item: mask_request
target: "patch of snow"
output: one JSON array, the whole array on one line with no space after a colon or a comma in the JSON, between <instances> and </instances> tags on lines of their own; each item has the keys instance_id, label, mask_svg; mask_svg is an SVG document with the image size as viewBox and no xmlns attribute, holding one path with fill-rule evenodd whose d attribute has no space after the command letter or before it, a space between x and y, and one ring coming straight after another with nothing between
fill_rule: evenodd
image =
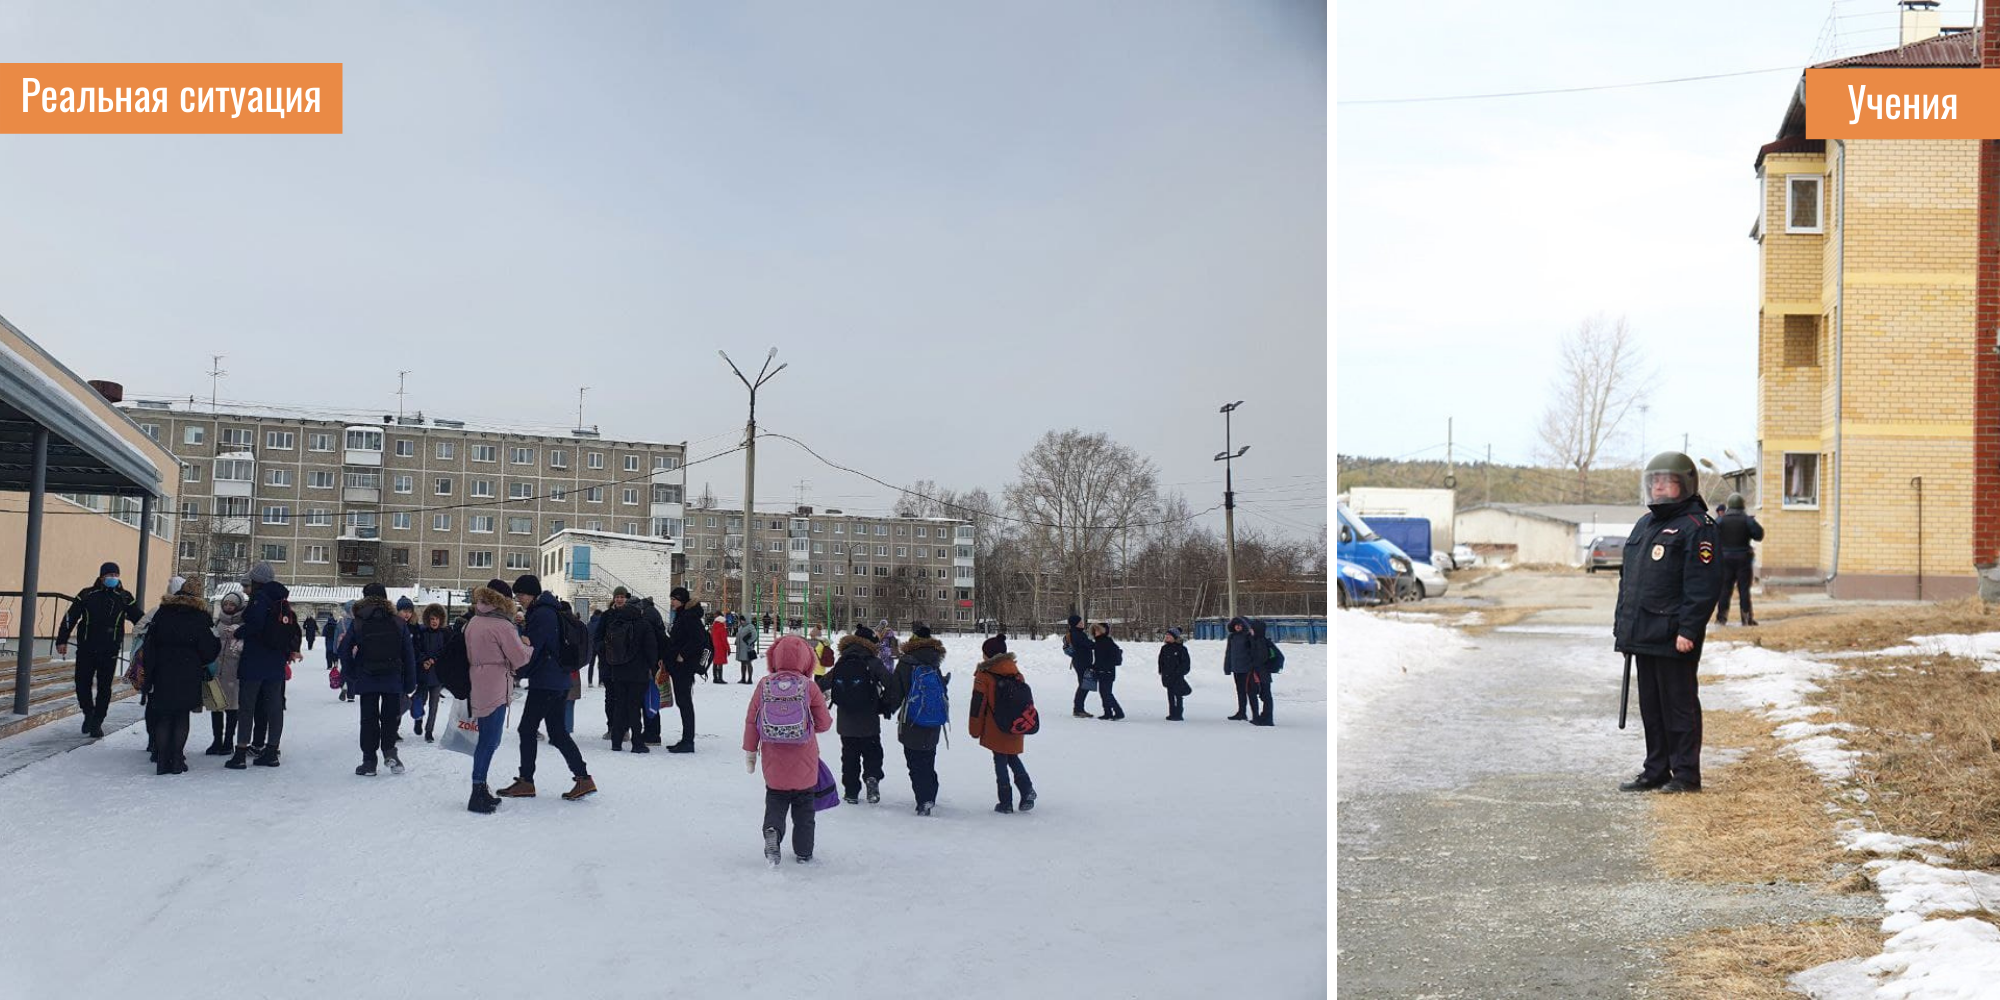
<instances>
[{"instance_id":1,"label":"patch of snow","mask_svg":"<svg viewBox=\"0 0 2000 1000\"><path fill-rule=\"evenodd\" d=\"M1905 914L1919 918L1938 913L1962 913L1980 910L2000 910L2000 875L1938 867L1930 864L1908 861L1874 861L1867 864L1892 916ZM1885 931L1892 930L1885 921Z\"/></svg>"},{"instance_id":2,"label":"patch of snow","mask_svg":"<svg viewBox=\"0 0 2000 1000\"><path fill-rule=\"evenodd\" d=\"M1801 657L1753 646L1732 646L1715 655L1703 657L1702 672L1721 679L1705 687L1704 698L1718 708L1729 710L1775 709L1781 711L1801 708L1806 696L1821 690L1815 680L1830 676L1836 668Z\"/></svg>"},{"instance_id":3,"label":"patch of snow","mask_svg":"<svg viewBox=\"0 0 2000 1000\"><path fill-rule=\"evenodd\" d=\"M1858 751L1846 750L1843 742L1831 736L1820 735L1787 743L1784 752L1795 756L1827 781L1833 782L1843 781L1853 776L1855 764L1861 755Z\"/></svg>"},{"instance_id":4,"label":"patch of snow","mask_svg":"<svg viewBox=\"0 0 2000 1000\"><path fill-rule=\"evenodd\" d=\"M1362 717L1371 701L1386 691L1401 687L1415 677L1462 653L1472 645L1461 633L1440 625L1394 620L1367 613L1350 613L1337 616L1334 623L1335 640L1339 646L1335 668L1338 700L1336 732Z\"/></svg>"},{"instance_id":5,"label":"patch of snow","mask_svg":"<svg viewBox=\"0 0 2000 1000\"><path fill-rule=\"evenodd\" d=\"M1612 629L1607 625L1509 625L1496 627L1495 632L1548 635L1580 636L1604 639L1608 643L1612 638Z\"/></svg>"},{"instance_id":6,"label":"patch of snow","mask_svg":"<svg viewBox=\"0 0 2000 1000\"><path fill-rule=\"evenodd\" d=\"M1851 731L1858 728L1849 723L1840 722L1817 724L1802 722L1793 722L1778 727L1773 734L1779 739L1788 742L1839 731Z\"/></svg>"},{"instance_id":7,"label":"patch of snow","mask_svg":"<svg viewBox=\"0 0 2000 1000\"><path fill-rule=\"evenodd\" d=\"M2000 977L2000 928L1973 918L1926 921L1899 932L1884 945L1883 953L1863 962L1863 969L1878 980L1874 996L1891 1000L1943 1000L1947 998L1992 997L1995 980Z\"/></svg>"},{"instance_id":8,"label":"patch of snow","mask_svg":"<svg viewBox=\"0 0 2000 1000\"><path fill-rule=\"evenodd\" d=\"M1884 855L1893 855L1923 847L1943 847L1950 846L1929 838L1914 837L1867 830L1858 821L1850 820L1839 825L1838 839L1847 850Z\"/></svg>"}]
</instances>

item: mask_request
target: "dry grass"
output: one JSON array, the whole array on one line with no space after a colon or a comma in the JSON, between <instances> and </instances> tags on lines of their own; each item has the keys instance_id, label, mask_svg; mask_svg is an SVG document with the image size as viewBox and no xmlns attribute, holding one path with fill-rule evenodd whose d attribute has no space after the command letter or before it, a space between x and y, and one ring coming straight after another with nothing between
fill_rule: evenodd
<instances>
[{"instance_id":1,"label":"dry grass","mask_svg":"<svg viewBox=\"0 0 2000 1000\"><path fill-rule=\"evenodd\" d=\"M1829 792L1818 776L1795 758L1779 753L1781 745L1771 734L1772 724L1753 712L1704 712L1704 749L1742 748L1743 759L1731 764L1709 764L1703 768L1703 790L1699 795L1651 797L1655 835L1652 847L1655 863L1669 877L1713 883L1738 884L1784 881L1836 886L1833 865L1845 855L1833 838L1833 819L1823 808Z\"/></svg>"},{"instance_id":2,"label":"dry grass","mask_svg":"<svg viewBox=\"0 0 2000 1000\"><path fill-rule=\"evenodd\" d=\"M1773 623L1740 632L1741 640L1780 651L1833 651L1884 648L1905 643L1912 635L2000 631L2000 607L1989 606L1975 597L1934 604L1916 604L1845 611L1830 609L1817 615L1788 608L1781 614L1773 614ZM1740 634L1733 629L1727 636L1736 640Z\"/></svg>"},{"instance_id":3,"label":"dry grass","mask_svg":"<svg viewBox=\"0 0 2000 1000\"><path fill-rule=\"evenodd\" d=\"M1836 960L1870 956L1879 952L1883 938L1874 920L1832 919L1787 925L1763 925L1705 930L1663 943L1666 967L1658 985L1661 995L1672 997L1724 997L1741 1000L1797 1000L1798 995L1786 989L1786 980L1794 973Z\"/></svg>"},{"instance_id":4,"label":"dry grass","mask_svg":"<svg viewBox=\"0 0 2000 1000\"><path fill-rule=\"evenodd\" d=\"M1965 844L1954 852L1960 862L1987 869L2000 868L2000 674L1981 672L1973 661L1947 657L1889 658L1852 666L1824 685L1839 719L1858 728L1843 735L1852 748L1866 753L1856 774L1857 784L1870 795L1868 807L1877 814L1870 824L1883 830Z\"/></svg>"},{"instance_id":5,"label":"dry grass","mask_svg":"<svg viewBox=\"0 0 2000 1000\"><path fill-rule=\"evenodd\" d=\"M1516 624L1534 615L1552 609L1545 606L1500 606L1467 609L1475 611L1481 616L1480 624L1463 626L1463 631L1469 634L1480 635L1489 633L1498 627Z\"/></svg>"}]
</instances>

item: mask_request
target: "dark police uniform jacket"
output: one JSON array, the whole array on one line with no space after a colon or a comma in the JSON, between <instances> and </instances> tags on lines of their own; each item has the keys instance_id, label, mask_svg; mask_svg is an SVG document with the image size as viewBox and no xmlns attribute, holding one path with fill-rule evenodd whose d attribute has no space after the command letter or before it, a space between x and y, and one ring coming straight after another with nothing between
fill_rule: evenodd
<instances>
[{"instance_id":1,"label":"dark police uniform jacket","mask_svg":"<svg viewBox=\"0 0 2000 1000\"><path fill-rule=\"evenodd\" d=\"M1725 513L1717 522L1719 547L1723 553L1733 555L1745 555L1751 552L1751 542L1764 540L1764 531L1755 518L1740 510L1732 510Z\"/></svg>"},{"instance_id":2,"label":"dark police uniform jacket","mask_svg":"<svg viewBox=\"0 0 2000 1000\"><path fill-rule=\"evenodd\" d=\"M1624 547L1614 632L1617 651L1698 662L1708 620L1713 615L1721 584L1718 529L1703 500L1697 495L1682 501L1653 505L1634 527ZM1685 636L1695 644L1689 653L1675 650L1675 636Z\"/></svg>"}]
</instances>

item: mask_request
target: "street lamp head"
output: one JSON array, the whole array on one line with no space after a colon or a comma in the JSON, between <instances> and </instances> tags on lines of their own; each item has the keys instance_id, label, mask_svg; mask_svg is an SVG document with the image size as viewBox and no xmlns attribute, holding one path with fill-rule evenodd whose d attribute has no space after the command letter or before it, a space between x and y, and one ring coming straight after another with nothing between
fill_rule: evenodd
<instances>
[{"instance_id":1,"label":"street lamp head","mask_svg":"<svg viewBox=\"0 0 2000 1000\"><path fill-rule=\"evenodd\" d=\"M1699 458L1699 465L1712 471L1716 471L1716 466L1707 458Z\"/></svg>"},{"instance_id":2,"label":"street lamp head","mask_svg":"<svg viewBox=\"0 0 2000 1000\"><path fill-rule=\"evenodd\" d=\"M1231 457L1229 452L1219 452L1214 456L1213 461L1223 461Z\"/></svg>"},{"instance_id":3,"label":"street lamp head","mask_svg":"<svg viewBox=\"0 0 2000 1000\"><path fill-rule=\"evenodd\" d=\"M1241 406L1244 402L1240 400L1225 405L1220 408L1218 412L1224 413L1228 413Z\"/></svg>"},{"instance_id":4,"label":"street lamp head","mask_svg":"<svg viewBox=\"0 0 2000 1000\"><path fill-rule=\"evenodd\" d=\"M1726 457L1740 465L1742 461L1740 457L1731 449L1725 448L1724 453Z\"/></svg>"}]
</instances>

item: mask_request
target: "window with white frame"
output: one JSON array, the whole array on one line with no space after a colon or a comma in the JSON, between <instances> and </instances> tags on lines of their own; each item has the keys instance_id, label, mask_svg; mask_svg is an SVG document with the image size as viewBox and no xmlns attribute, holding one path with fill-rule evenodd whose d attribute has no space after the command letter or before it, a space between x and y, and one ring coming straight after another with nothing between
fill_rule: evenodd
<instances>
[{"instance_id":1,"label":"window with white frame","mask_svg":"<svg viewBox=\"0 0 2000 1000\"><path fill-rule=\"evenodd\" d=\"M447 441L436 442L434 454L438 460L450 460L455 459L455 442Z\"/></svg>"},{"instance_id":2,"label":"window with white frame","mask_svg":"<svg viewBox=\"0 0 2000 1000\"><path fill-rule=\"evenodd\" d=\"M245 427L223 428L220 435L221 445L225 447L239 447L246 448L251 446L253 439L254 429Z\"/></svg>"},{"instance_id":3,"label":"window with white frame","mask_svg":"<svg viewBox=\"0 0 2000 1000\"><path fill-rule=\"evenodd\" d=\"M956 548L956 555L961 558L969 558L973 557L973 550L972 546L966 545L961 545Z\"/></svg>"},{"instance_id":4,"label":"window with white frame","mask_svg":"<svg viewBox=\"0 0 2000 1000\"><path fill-rule=\"evenodd\" d=\"M833 572L835 576L846 576L846 568L844 565L836 563L833 567Z\"/></svg>"},{"instance_id":5,"label":"window with white frame","mask_svg":"<svg viewBox=\"0 0 2000 1000\"><path fill-rule=\"evenodd\" d=\"M328 549L326 545L315 544L306 546L304 562L315 564L323 564L328 562Z\"/></svg>"},{"instance_id":6,"label":"window with white frame","mask_svg":"<svg viewBox=\"0 0 2000 1000\"><path fill-rule=\"evenodd\" d=\"M878 557L887 557L888 553L888 546L884 545L876 545L874 548L874 555Z\"/></svg>"},{"instance_id":7,"label":"window with white frame","mask_svg":"<svg viewBox=\"0 0 2000 1000\"><path fill-rule=\"evenodd\" d=\"M895 532L896 536L901 537L908 537L909 526L905 525L897 525Z\"/></svg>"},{"instance_id":8,"label":"window with white frame","mask_svg":"<svg viewBox=\"0 0 2000 1000\"><path fill-rule=\"evenodd\" d=\"M330 471L308 471L307 487L314 489L333 489L335 484L335 474Z\"/></svg>"},{"instance_id":9,"label":"window with white frame","mask_svg":"<svg viewBox=\"0 0 2000 1000\"><path fill-rule=\"evenodd\" d=\"M623 505L637 505L639 501L639 492L637 488L628 487L623 490L621 499Z\"/></svg>"},{"instance_id":10,"label":"window with white frame","mask_svg":"<svg viewBox=\"0 0 2000 1000\"><path fill-rule=\"evenodd\" d=\"M219 459L215 462L214 477L218 482L251 482L254 474L254 463L248 460L234 459Z\"/></svg>"},{"instance_id":11,"label":"window with white frame","mask_svg":"<svg viewBox=\"0 0 2000 1000\"><path fill-rule=\"evenodd\" d=\"M287 561L287 545L266 543L261 546L260 554L263 561L276 563Z\"/></svg>"},{"instance_id":12,"label":"window with white frame","mask_svg":"<svg viewBox=\"0 0 2000 1000\"><path fill-rule=\"evenodd\" d=\"M519 465L532 465L535 461L535 449L528 447L512 447L510 456L512 464Z\"/></svg>"},{"instance_id":13,"label":"window with white frame","mask_svg":"<svg viewBox=\"0 0 2000 1000\"><path fill-rule=\"evenodd\" d=\"M447 532L451 530L452 522L452 515L447 513L439 513L433 515L432 524L432 530L442 532Z\"/></svg>"},{"instance_id":14,"label":"window with white frame","mask_svg":"<svg viewBox=\"0 0 2000 1000\"><path fill-rule=\"evenodd\" d=\"M431 564L433 568L445 568L450 566L450 549L431 549Z\"/></svg>"},{"instance_id":15,"label":"window with white frame","mask_svg":"<svg viewBox=\"0 0 2000 1000\"><path fill-rule=\"evenodd\" d=\"M393 478L394 492L400 494L412 494L414 487L413 476L405 474L397 474Z\"/></svg>"},{"instance_id":16,"label":"window with white frame","mask_svg":"<svg viewBox=\"0 0 2000 1000\"><path fill-rule=\"evenodd\" d=\"M510 486L510 498L517 500L533 499L533 484L529 482L512 482Z\"/></svg>"},{"instance_id":17,"label":"window with white frame","mask_svg":"<svg viewBox=\"0 0 2000 1000\"><path fill-rule=\"evenodd\" d=\"M839 523L835 523L833 527L833 533L837 535L845 534L845 525L844 521Z\"/></svg>"},{"instance_id":18,"label":"window with white frame","mask_svg":"<svg viewBox=\"0 0 2000 1000\"><path fill-rule=\"evenodd\" d=\"M565 521L562 519L554 519L549 522L549 526L548 530L550 534L559 533L565 529Z\"/></svg>"},{"instance_id":19,"label":"window with white frame","mask_svg":"<svg viewBox=\"0 0 2000 1000\"><path fill-rule=\"evenodd\" d=\"M488 444L473 444L470 450L470 458L472 462L489 463L497 462L497 446Z\"/></svg>"},{"instance_id":20,"label":"window with white frame","mask_svg":"<svg viewBox=\"0 0 2000 1000\"><path fill-rule=\"evenodd\" d=\"M809 540L804 538L795 538L790 540L790 552L803 554L809 552Z\"/></svg>"},{"instance_id":21,"label":"window with white frame","mask_svg":"<svg viewBox=\"0 0 2000 1000\"><path fill-rule=\"evenodd\" d=\"M888 526L879 524L874 526L874 534L879 537L882 536L887 536L889 532Z\"/></svg>"},{"instance_id":22,"label":"window with white frame","mask_svg":"<svg viewBox=\"0 0 2000 1000\"><path fill-rule=\"evenodd\" d=\"M272 505L262 508L262 523L280 525L289 523L290 513L288 506L278 505Z\"/></svg>"},{"instance_id":23,"label":"window with white frame","mask_svg":"<svg viewBox=\"0 0 2000 1000\"><path fill-rule=\"evenodd\" d=\"M494 496L492 480L474 479L470 481L470 496L474 498L490 498Z\"/></svg>"},{"instance_id":24,"label":"window with white frame","mask_svg":"<svg viewBox=\"0 0 2000 1000\"><path fill-rule=\"evenodd\" d=\"M974 531L972 527L968 525L961 525L956 530L956 536L959 541L971 541L974 535Z\"/></svg>"},{"instance_id":25,"label":"window with white frame","mask_svg":"<svg viewBox=\"0 0 2000 1000\"><path fill-rule=\"evenodd\" d=\"M363 430L357 429L346 431L346 446L347 450L378 452L382 451L383 443L383 433L376 430Z\"/></svg>"},{"instance_id":26,"label":"window with white frame","mask_svg":"<svg viewBox=\"0 0 2000 1000\"><path fill-rule=\"evenodd\" d=\"M585 529L591 531L602 531L602 523L600 519L591 519L586 522Z\"/></svg>"},{"instance_id":27,"label":"window with white frame","mask_svg":"<svg viewBox=\"0 0 2000 1000\"><path fill-rule=\"evenodd\" d=\"M940 547L935 550L935 557L939 559L949 558L949 552L946 548Z\"/></svg>"},{"instance_id":28,"label":"window with white frame","mask_svg":"<svg viewBox=\"0 0 2000 1000\"><path fill-rule=\"evenodd\" d=\"M199 516L199 503L196 501L181 501L180 506L181 520L186 521L198 520Z\"/></svg>"},{"instance_id":29,"label":"window with white frame","mask_svg":"<svg viewBox=\"0 0 2000 1000\"><path fill-rule=\"evenodd\" d=\"M628 521L624 523L623 533L629 535L640 535L639 522Z\"/></svg>"},{"instance_id":30,"label":"window with white frame","mask_svg":"<svg viewBox=\"0 0 2000 1000\"><path fill-rule=\"evenodd\" d=\"M549 449L549 461L551 468L560 469L567 469L567 457L565 449Z\"/></svg>"},{"instance_id":31,"label":"window with white frame","mask_svg":"<svg viewBox=\"0 0 2000 1000\"><path fill-rule=\"evenodd\" d=\"M392 514L392 529L397 530L410 530L412 527L412 514L409 512L396 512Z\"/></svg>"},{"instance_id":32,"label":"window with white frame","mask_svg":"<svg viewBox=\"0 0 2000 1000\"><path fill-rule=\"evenodd\" d=\"M295 432L287 431L267 431L265 435L265 448L271 450L295 450L296 446Z\"/></svg>"},{"instance_id":33,"label":"window with white frame","mask_svg":"<svg viewBox=\"0 0 2000 1000\"><path fill-rule=\"evenodd\" d=\"M507 520L507 530L509 534L528 535L532 533L533 518L525 516L509 516Z\"/></svg>"},{"instance_id":34,"label":"window with white frame","mask_svg":"<svg viewBox=\"0 0 2000 1000\"><path fill-rule=\"evenodd\" d=\"M844 555L846 550L845 543L835 542L832 547L832 555Z\"/></svg>"},{"instance_id":35,"label":"window with white frame","mask_svg":"<svg viewBox=\"0 0 2000 1000\"><path fill-rule=\"evenodd\" d=\"M915 537L920 538L927 538L928 528L920 526L915 529Z\"/></svg>"},{"instance_id":36,"label":"window with white frame","mask_svg":"<svg viewBox=\"0 0 2000 1000\"><path fill-rule=\"evenodd\" d=\"M291 470L278 468L267 469L266 485L276 487L291 487L293 483L293 475Z\"/></svg>"},{"instance_id":37,"label":"window with white frame","mask_svg":"<svg viewBox=\"0 0 2000 1000\"><path fill-rule=\"evenodd\" d=\"M305 523L307 527L327 527L332 525L330 510L323 508L310 508L307 512Z\"/></svg>"},{"instance_id":38,"label":"window with white frame","mask_svg":"<svg viewBox=\"0 0 2000 1000\"><path fill-rule=\"evenodd\" d=\"M448 477L439 477L434 480L434 494L441 496L448 496L452 494L452 479Z\"/></svg>"},{"instance_id":39,"label":"window with white frame","mask_svg":"<svg viewBox=\"0 0 2000 1000\"><path fill-rule=\"evenodd\" d=\"M637 455L625 455L623 461L623 467L625 472L638 472L640 469L640 457Z\"/></svg>"},{"instance_id":40,"label":"window with white frame","mask_svg":"<svg viewBox=\"0 0 2000 1000\"><path fill-rule=\"evenodd\" d=\"M525 553L509 553L506 560L506 568L510 570L525 571L532 569L530 556Z\"/></svg>"},{"instance_id":41,"label":"window with white frame","mask_svg":"<svg viewBox=\"0 0 2000 1000\"><path fill-rule=\"evenodd\" d=\"M587 468L595 470L600 470L604 468L604 460L603 453L594 451L587 453Z\"/></svg>"},{"instance_id":42,"label":"window with white frame","mask_svg":"<svg viewBox=\"0 0 2000 1000\"><path fill-rule=\"evenodd\" d=\"M183 440L185 445L201 445L205 443L205 427L190 425L184 427Z\"/></svg>"},{"instance_id":43,"label":"window with white frame","mask_svg":"<svg viewBox=\"0 0 2000 1000\"><path fill-rule=\"evenodd\" d=\"M587 502L594 503L599 503L603 502L603 487L597 486L588 488L586 496Z\"/></svg>"},{"instance_id":44,"label":"window with white frame","mask_svg":"<svg viewBox=\"0 0 2000 1000\"><path fill-rule=\"evenodd\" d=\"M812 553L817 554L824 554L826 550L824 542L814 541L811 546Z\"/></svg>"},{"instance_id":45,"label":"window with white frame","mask_svg":"<svg viewBox=\"0 0 2000 1000\"><path fill-rule=\"evenodd\" d=\"M415 443L413 439L396 439L394 443L394 454L399 457L415 457Z\"/></svg>"},{"instance_id":46,"label":"window with white frame","mask_svg":"<svg viewBox=\"0 0 2000 1000\"><path fill-rule=\"evenodd\" d=\"M139 426L142 432L157 443L159 440L159 425L155 423L140 423Z\"/></svg>"},{"instance_id":47,"label":"window with white frame","mask_svg":"<svg viewBox=\"0 0 2000 1000\"><path fill-rule=\"evenodd\" d=\"M368 471L364 472L346 472L343 477L344 487L351 489L364 489L379 490L380 484L380 473L376 471Z\"/></svg>"},{"instance_id":48,"label":"window with white frame","mask_svg":"<svg viewBox=\"0 0 2000 1000\"><path fill-rule=\"evenodd\" d=\"M1782 507L1788 509L1817 509L1819 501L1818 491L1820 454L1785 452L1783 456Z\"/></svg>"},{"instance_id":49,"label":"window with white frame","mask_svg":"<svg viewBox=\"0 0 2000 1000\"><path fill-rule=\"evenodd\" d=\"M897 558L908 558L908 546L902 546L900 545L896 547L896 554Z\"/></svg>"},{"instance_id":50,"label":"window with white frame","mask_svg":"<svg viewBox=\"0 0 2000 1000\"><path fill-rule=\"evenodd\" d=\"M308 435L309 450L317 452L329 452L333 450L331 433L316 432Z\"/></svg>"},{"instance_id":51,"label":"window with white frame","mask_svg":"<svg viewBox=\"0 0 2000 1000\"><path fill-rule=\"evenodd\" d=\"M1785 176L1786 190L1786 233L1824 233L1822 214L1823 176L1818 174L1789 174Z\"/></svg>"},{"instance_id":52,"label":"window with white frame","mask_svg":"<svg viewBox=\"0 0 2000 1000\"><path fill-rule=\"evenodd\" d=\"M936 571L936 577L939 579L947 579L947 571L943 568L938 568Z\"/></svg>"},{"instance_id":53,"label":"window with white frame","mask_svg":"<svg viewBox=\"0 0 2000 1000\"><path fill-rule=\"evenodd\" d=\"M569 492L562 486L556 486L551 489L550 494L551 499L558 502L564 501Z\"/></svg>"},{"instance_id":54,"label":"window with white frame","mask_svg":"<svg viewBox=\"0 0 2000 1000\"><path fill-rule=\"evenodd\" d=\"M198 542L188 539L183 539L179 545L180 558L184 560L190 560L198 558Z\"/></svg>"},{"instance_id":55,"label":"window with white frame","mask_svg":"<svg viewBox=\"0 0 2000 1000\"><path fill-rule=\"evenodd\" d=\"M973 567L956 567L956 579L960 581L969 581L973 580Z\"/></svg>"},{"instance_id":56,"label":"window with white frame","mask_svg":"<svg viewBox=\"0 0 2000 1000\"><path fill-rule=\"evenodd\" d=\"M493 552L489 550L482 551L470 551L466 553L465 566L474 569L491 568L493 564Z\"/></svg>"},{"instance_id":57,"label":"window with white frame","mask_svg":"<svg viewBox=\"0 0 2000 1000\"><path fill-rule=\"evenodd\" d=\"M468 531L474 533L489 534L494 532L495 518L491 515L468 515Z\"/></svg>"}]
</instances>

